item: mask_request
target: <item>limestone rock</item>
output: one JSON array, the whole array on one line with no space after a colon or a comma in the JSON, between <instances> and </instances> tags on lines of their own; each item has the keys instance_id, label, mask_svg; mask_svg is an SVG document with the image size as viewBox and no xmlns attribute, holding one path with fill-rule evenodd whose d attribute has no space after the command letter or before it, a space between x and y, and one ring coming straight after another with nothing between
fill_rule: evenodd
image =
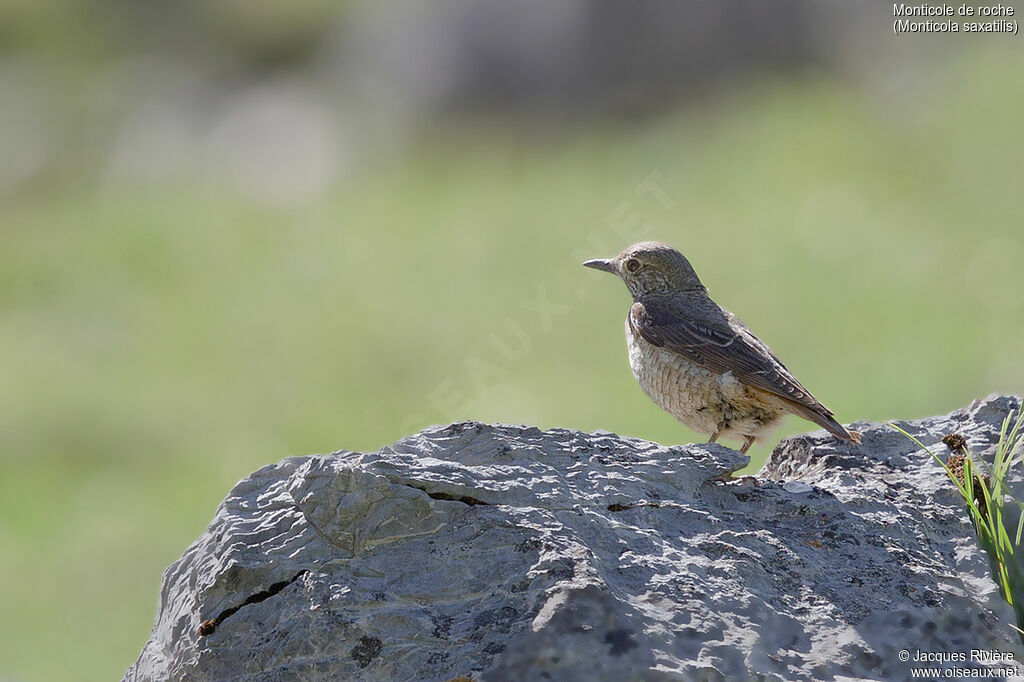
<instances>
[{"instance_id":1,"label":"limestone rock","mask_svg":"<svg viewBox=\"0 0 1024 682\"><path fill-rule=\"evenodd\" d=\"M906 679L914 662L901 662L899 653L998 650L1024 661L1011 610L999 596L957 493L936 462L901 435L881 424L855 423L864 440L859 446L816 432L780 442L755 484L727 477L747 463L746 456L720 445L665 446L615 435L466 422L428 429L377 452L289 458L254 473L229 492L208 529L164 574L155 627L126 680L446 680L463 676L476 680L759 680ZM972 452L991 454L1004 414L1021 406L1018 398L991 396L951 415L899 424L941 453L941 438L952 431L963 433ZM966 661L961 668L1007 665Z\"/></svg>"}]
</instances>

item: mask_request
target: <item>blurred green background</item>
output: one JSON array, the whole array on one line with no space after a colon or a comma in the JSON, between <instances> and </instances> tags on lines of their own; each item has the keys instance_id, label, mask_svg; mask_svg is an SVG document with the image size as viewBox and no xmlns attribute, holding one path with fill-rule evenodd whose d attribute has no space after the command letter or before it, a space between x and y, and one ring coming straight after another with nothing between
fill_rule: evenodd
<instances>
[{"instance_id":1,"label":"blurred green background","mask_svg":"<svg viewBox=\"0 0 1024 682\"><path fill-rule=\"evenodd\" d=\"M622 325L630 300L622 282L579 266L584 258L610 256L642 237L670 242L688 256L717 300L743 318L844 422L944 414L992 391L1019 392L1024 384L1024 220L1023 54L1012 36L947 42L885 38L891 20L879 12L861 34L827 16L798 53L770 44L724 72L681 68L706 52L650 56L680 68L652 72L644 62L610 79L594 77L616 69L579 58L596 37L544 33L555 60L578 65L549 82L552 61L461 75L442 68L435 89L376 55L418 31L386 13L308 0L282 14L273 3L185 3L176 9L95 3L7 6L0 74L0 197L3 217L0 235L0 599L0 680L118 679L140 650L152 625L162 570L201 532L230 486L250 472L287 455L377 448L426 425L468 419L614 431L672 444L702 439L650 404L629 375ZM752 469L760 466L776 440L752 449ZM485 13L483 36L510 24ZM777 436L813 428L791 417ZM429 49L404 58L421 68Z\"/></svg>"}]
</instances>

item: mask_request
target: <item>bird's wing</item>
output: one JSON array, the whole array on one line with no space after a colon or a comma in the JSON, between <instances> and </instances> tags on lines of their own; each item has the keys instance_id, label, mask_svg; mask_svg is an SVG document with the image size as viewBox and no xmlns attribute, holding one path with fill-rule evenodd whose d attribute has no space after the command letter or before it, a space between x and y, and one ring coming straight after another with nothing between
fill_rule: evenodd
<instances>
[{"instance_id":1,"label":"bird's wing","mask_svg":"<svg viewBox=\"0 0 1024 682\"><path fill-rule=\"evenodd\" d=\"M818 401L793 377L768 346L751 333L740 321L715 306L715 315L700 316L708 319L698 320L681 314L680 306L664 302L650 301L645 303L634 302L629 315L629 323L633 331L653 345L678 353L697 364L716 372L730 372L742 384L755 386L786 399L809 411L830 418L832 413Z\"/></svg>"}]
</instances>

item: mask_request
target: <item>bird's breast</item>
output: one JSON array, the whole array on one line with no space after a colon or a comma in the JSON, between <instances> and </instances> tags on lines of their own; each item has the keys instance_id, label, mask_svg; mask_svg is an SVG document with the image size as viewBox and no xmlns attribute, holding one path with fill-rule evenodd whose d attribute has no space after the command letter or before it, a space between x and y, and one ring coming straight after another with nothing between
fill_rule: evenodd
<instances>
[{"instance_id":1,"label":"bird's breast","mask_svg":"<svg viewBox=\"0 0 1024 682\"><path fill-rule=\"evenodd\" d=\"M786 411L783 404L768 393L745 386L731 372L719 373L701 366L681 355L651 344L633 331L627 318L625 330L630 364L633 374L642 389L657 405L694 430L707 434L718 433L725 437L759 435L776 423Z\"/></svg>"},{"instance_id":2,"label":"bird's breast","mask_svg":"<svg viewBox=\"0 0 1024 682\"><path fill-rule=\"evenodd\" d=\"M714 431L719 417L714 407L720 403L723 390L732 390L731 377L704 368L675 353L653 345L633 331L627 319L625 329L630 366L634 376L642 389L657 405L696 430L709 433Z\"/></svg>"}]
</instances>

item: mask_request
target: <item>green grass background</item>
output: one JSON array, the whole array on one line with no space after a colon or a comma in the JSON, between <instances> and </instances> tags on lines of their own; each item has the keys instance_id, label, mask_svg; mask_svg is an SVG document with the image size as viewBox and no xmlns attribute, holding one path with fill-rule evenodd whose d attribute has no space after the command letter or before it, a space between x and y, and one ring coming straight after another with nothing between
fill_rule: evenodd
<instances>
[{"instance_id":1,"label":"green grass background","mask_svg":"<svg viewBox=\"0 0 1024 682\"><path fill-rule=\"evenodd\" d=\"M622 326L630 298L621 282L578 265L584 257L611 256L634 239L608 217L628 214L645 236L672 243L689 257L716 299L744 319L842 421L942 414L992 391L1019 392L1024 384L1024 227L1023 53L1006 47L964 56L914 79L860 82L809 76L759 81L665 117L542 132L483 122L433 129L408 150L362 164L318 200L285 207L258 202L226 183L185 178L149 184L66 178L33 187L6 202L0 236L0 583L0 680L106 680L118 678L135 658L153 623L161 571L203 530L220 499L239 478L289 454L377 448L423 425L468 419L608 430L672 444L700 438L649 403L629 375ZM634 191L651 172L658 172L673 208ZM540 287L559 311L547 324L530 306ZM792 417L777 436L814 428ZM751 451L756 469L774 445L774 440ZM491 342L495 333L518 352L507 358Z\"/></svg>"}]
</instances>

